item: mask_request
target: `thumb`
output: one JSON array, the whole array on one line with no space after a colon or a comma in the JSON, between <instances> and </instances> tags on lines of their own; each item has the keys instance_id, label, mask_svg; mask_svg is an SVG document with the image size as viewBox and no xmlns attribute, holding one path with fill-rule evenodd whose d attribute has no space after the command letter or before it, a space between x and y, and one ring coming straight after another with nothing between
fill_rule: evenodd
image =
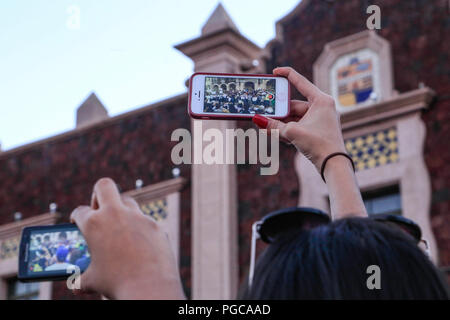
<instances>
[{"instance_id":1,"label":"thumb","mask_svg":"<svg viewBox=\"0 0 450 320\"><path fill-rule=\"evenodd\" d=\"M272 130L279 130L280 139L281 138L285 140L290 141L286 135L286 132L287 124L283 123L283 122L276 119L269 118L258 114L256 114L252 119L252 120L258 127L263 129L267 129L270 134L271 129Z\"/></svg>"}]
</instances>

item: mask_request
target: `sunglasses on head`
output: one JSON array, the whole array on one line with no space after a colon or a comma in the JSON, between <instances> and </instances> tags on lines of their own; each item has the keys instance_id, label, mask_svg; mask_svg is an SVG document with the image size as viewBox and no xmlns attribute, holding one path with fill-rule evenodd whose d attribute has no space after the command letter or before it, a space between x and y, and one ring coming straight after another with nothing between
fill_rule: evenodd
<instances>
[{"instance_id":1,"label":"sunglasses on head","mask_svg":"<svg viewBox=\"0 0 450 320\"><path fill-rule=\"evenodd\" d=\"M331 222L330 217L324 212L318 209L306 207L291 207L272 212L265 216L260 220L255 222L252 226L251 253L248 283L250 288L253 280L256 257L256 242L259 238L266 243L270 244L290 232L305 230L309 230L318 226L327 224ZM425 244L424 252L429 256L430 254L428 244L426 240L422 239L422 233L418 224L411 220L402 216L390 214L376 214L369 217L370 219L398 227L403 231L413 237L417 244Z\"/></svg>"},{"instance_id":2,"label":"sunglasses on head","mask_svg":"<svg viewBox=\"0 0 450 320\"><path fill-rule=\"evenodd\" d=\"M386 224L391 225L398 227L407 234L411 236L419 247L430 257L430 251L428 243L425 239L422 238L422 232L420 226L412 220L407 218L403 216L392 214L375 214L368 217L376 221L382 222Z\"/></svg>"}]
</instances>

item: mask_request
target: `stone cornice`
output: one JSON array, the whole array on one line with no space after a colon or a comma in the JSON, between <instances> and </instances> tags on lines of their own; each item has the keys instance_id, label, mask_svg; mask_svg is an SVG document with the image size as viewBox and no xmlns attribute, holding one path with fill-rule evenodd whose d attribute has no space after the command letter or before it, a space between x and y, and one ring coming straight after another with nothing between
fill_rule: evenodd
<instances>
[{"instance_id":1,"label":"stone cornice","mask_svg":"<svg viewBox=\"0 0 450 320\"><path fill-rule=\"evenodd\" d=\"M427 87L424 87L397 95L390 99L365 107L353 110L342 114L341 118L342 130L347 130L388 119L390 119L427 108L435 94L433 90Z\"/></svg>"},{"instance_id":2,"label":"stone cornice","mask_svg":"<svg viewBox=\"0 0 450 320\"><path fill-rule=\"evenodd\" d=\"M129 196L133 198L138 202L142 202L146 201L160 198L172 193L180 191L185 184L187 179L180 177L172 179L168 180L154 184L138 189L128 191L123 193L124 195Z\"/></svg>"},{"instance_id":3,"label":"stone cornice","mask_svg":"<svg viewBox=\"0 0 450 320\"><path fill-rule=\"evenodd\" d=\"M45 213L18 221L5 224L0 226L0 240L2 240L15 236L19 235L24 227L38 225L49 225L53 224L57 221L61 214L55 213Z\"/></svg>"},{"instance_id":4,"label":"stone cornice","mask_svg":"<svg viewBox=\"0 0 450 320\"><path fill-rule=\"evenodd\" d=\"M226 29L220 30L182 43L174 46L178 50L187 56L193 59L197 56L205 52L218 47L225 46L231 47L247 58L257 55L261 50L261 48L245 37L231 28Z\"/></svg>"}]
</instances>

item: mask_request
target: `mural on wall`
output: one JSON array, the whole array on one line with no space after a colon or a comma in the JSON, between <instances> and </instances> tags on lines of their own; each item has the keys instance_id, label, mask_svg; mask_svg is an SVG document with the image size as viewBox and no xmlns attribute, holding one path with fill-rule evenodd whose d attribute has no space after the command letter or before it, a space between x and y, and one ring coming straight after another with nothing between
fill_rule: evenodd
<instances>
[{"instance_id":1,"label":"mural on wall","mask_svg":"<svg viewBox=\"0 0 450 320\"><path fill-rule=\"evenodd\" d=\"M375 53L368 49L364 49L340 57L335 63L331 70L331 77L332 93L337 102L337 106L340 111L348 111L350 107L367 105L377 100L378 94L378 76L377 72L378 68L377 57Z\"/></svg>"}]
</instances>

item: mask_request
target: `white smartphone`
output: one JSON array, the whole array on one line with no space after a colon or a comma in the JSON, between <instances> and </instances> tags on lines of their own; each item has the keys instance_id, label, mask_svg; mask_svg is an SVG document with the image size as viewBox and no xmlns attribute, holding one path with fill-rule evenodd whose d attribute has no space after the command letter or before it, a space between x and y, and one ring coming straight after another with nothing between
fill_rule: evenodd
<instances>
[{"instance_id":1,"label":"white smartphone","mask_svg":"<svg viewBox=\"0 0 450 320\"><path fill-rule=\"evenodd\" d=\"M258 74L231 74L209 73L194 73L190 79L189 102L189 113L193 118L202 119L251 119L255 114L259 114L269 117L281 119L289 116L290 106L290 87L287 78L272 75Z\"/></svg>"}]
</instances>

